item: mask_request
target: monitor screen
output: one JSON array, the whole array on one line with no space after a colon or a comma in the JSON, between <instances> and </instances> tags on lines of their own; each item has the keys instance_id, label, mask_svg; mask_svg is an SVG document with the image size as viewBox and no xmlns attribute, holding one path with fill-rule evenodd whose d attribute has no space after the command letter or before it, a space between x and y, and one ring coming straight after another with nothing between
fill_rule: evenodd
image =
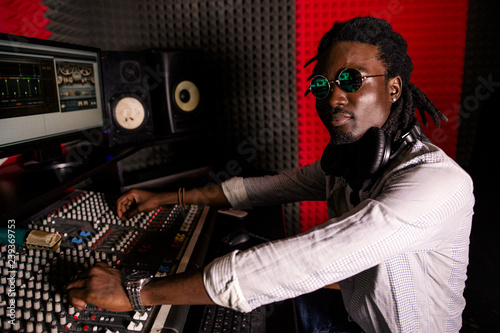
<instances>
[{"instance_id":1,"label":"monitor screen","mask_svg":"<svg viewBox=\"0 0 500 333\"><path fill-rule=\"evenodd\" d=\"M104 121L100 74L100 54L99 49L8 35L0 35L0 157L7 152L15 152L18 147L54 140L62 140L73 134L96 128L102 128Z\"/></svg>"}]
</instances>

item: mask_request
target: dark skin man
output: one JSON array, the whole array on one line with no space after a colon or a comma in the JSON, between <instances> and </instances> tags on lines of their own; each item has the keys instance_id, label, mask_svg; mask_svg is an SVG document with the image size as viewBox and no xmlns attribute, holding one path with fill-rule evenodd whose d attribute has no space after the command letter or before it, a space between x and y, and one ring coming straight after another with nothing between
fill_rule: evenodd
<instances>
[{"instance_id":1,"label":"dark skin man","mask_svg":"<svg viewBox=\"0 0 500 333\"><path fill-rule=\"evenodd\" d=\"M344 143L358 141L370 127L382 127L390 114L391 106L401 95L402 84L399 76L392 78L379 76L365 79L361 88L354 93L346 93L335 84L326 98L317 100L316 107L319 117L329 132L333 142ZM132 308L126 292L122 284L121 272L102 263L98 263L75 281L68 284L66 288L72 304L81 311L88 302L111 311L130 311ZM165 304L209 304L213 303L206 291L203 282L203 273L201 270L162 278L155 278L142 289L141 294L142 302L145 306ZM338 42L330 47L319 59L316 74L325 76L331 82L343 68L356 68L364 75L379 75L387 73L385 66L378 56L379 51L377 46L354 42ZM164 193L158 194L137 190L133 190L120 197L117 203L117 213L120 218L126 219L138 213L153 210L161 205L177 203L177 193ZM229 205L220 186L187 191L184 200L185 204L199 203L217 207L228 207Z\"/></svg>"}]
</instances>

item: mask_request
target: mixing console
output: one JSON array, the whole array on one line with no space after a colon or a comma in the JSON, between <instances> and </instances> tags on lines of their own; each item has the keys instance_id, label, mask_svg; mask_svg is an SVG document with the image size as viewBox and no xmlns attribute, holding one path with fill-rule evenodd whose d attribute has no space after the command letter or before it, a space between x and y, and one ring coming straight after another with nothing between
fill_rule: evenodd
<instances>
[{"instance_id":1,"label":"mixing console","mask_svg":"<svg viewBox=\"0 0 500 333\"><path fill-rule=\"evenodd\" d=\"M55 252L16 248L14 261L9 255L10 247L3 245L0 249L0 331L5 332L121 332L159 332L170 316L176 315L170 306L150 307L145 313L135 312L115 313L89 305L85 311L78 311L71 305L62 288L74 276L92 266L95 262L103 261L127 274L137 270L147 270L156 276L164 276L185 270L193 253L209 212L209 206L190 205L183 209L177 205L164 206L148 213L142 213L126 221L121 221L114 212L117 196L100 193L77 191L17 226L27 228L60 233L62 237L61 247Z\"/></svg>"}]
</instances>

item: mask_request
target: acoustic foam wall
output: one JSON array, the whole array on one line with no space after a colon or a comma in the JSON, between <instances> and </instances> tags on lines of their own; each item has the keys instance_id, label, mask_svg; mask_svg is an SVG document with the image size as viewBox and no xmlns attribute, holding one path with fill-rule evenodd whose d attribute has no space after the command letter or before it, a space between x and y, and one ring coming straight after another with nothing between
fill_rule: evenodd
<instances>
[{"instance_id":1,"label":"acoustic foam wall","mask_svg":"<svg viewBox=\"0 0 500 333\"><path fill-rule=\"evenodd\" d=\"M140 1L131 0L81 1L71 0L67 1L45 0L44 5L48 7L46 15L51 21L47 28L53 33L51 39L99 47L104 50L138 50L154 47L174 49L201 48L209 55L213 75L209 82L214 88L212 117L213 127L213 157L215 168L214 173L220 181L228 176L236 176L234 170L256 169L277 172L298 167L298 146L295 59L295 2L291 0L162 1L158 0ZM285 210L286 221L290 233L296 233L299 225L298 205L286 205ZM227 167L232 161L242 168Z\"/></svg>"},{"instance_id":2,"label":"acoustic foam wall","mask_svg":"<svg viewBox=\"0 0 500 333\"><path fill-rule=\"evenodd\" d=\"M0 0L0 32L12 34L20 36L37 38L42 39L46 39L52 34L44 28L49 22L48 18L43 17L48 7L41 5L41 0L22 1L24 0Z\"/></svg>"},{"instance_id":3,"label":"acoustic foam wall","mask_svg":"<svg viewBox=\"0 0 500 333\"><path fill-rule=\"evenodd\" d=\"M500 236L500 226L498 222L498 209L500 181L498 177L498 157L499 149L497 136L500 119L499 107L500 103L500 22L497 17L500 12L500 2L491 0L469 0L462 102L462 121L459 131L457 150L457 161L468 168L474 182L475 205L470 242L470 249L466 288L464 294L467 301L463 316L464 326L461 333L496 332L500 326L500 289L497 283L500 279L500 244L498 240Z\"/></svg>"},{"instance_id":4,"label":"acoustic foam wall","mask_svg":"<svg viewBox=\"0 0 500 333\"><path fill-rule=\"evenodd\" d=\"M297 97L299 117L299 153L300 165L308 164L319 158L328 140L328 134L316 115L313 96L302 97L307 86L306 78L310 76L314 63L304 70L303 64L315 55L320 38L328 31L336 20L344 20L357 16L373 16L383 18L390 22L395 30L402 34L409 45L408 52L413 59L414 69L411 81L423 90L442 112L446 114L450 121L442 124L441 129L437 129L429 118L429 128L424 129L424 133L435 143L444 149L451 157L455 157L459 118L459 112L456 106L460 104L463 68L467 11L467 1L436 1L432 0L410 1L361 0L343 1L333 1L327 0L319 1L296 0L297 29ZM324 222L327 218L326 208L324 202L305 202L300 205L301 230L306 230Z\"/></svg>"},{"instance_id":5,"label":"acoustic foam wall","mask_svg":"<svg viewBox=\"0 0 500 333\"><path fill-rule=\"evenodd\" d=\"M313 55L320 37L336 19L345 19L358 15L371 15L386 18L409 41L411 54L416 68L412 79L455 122L443 126L444 132L431 127L425 132L451 155L455 155L457 122L455 106L459 103L465 24L467 1L365 1L211 1L147 1L115 0L87 2L46 0L42 3L49 8L46 15L51 21L47 28L54 34L50 38L100 47L105 50L129 50L157 47L179 48L200 47L210 54L216 74L212 80L217 88L215 114L214 147L215 157L229 158L263 169L278 171L295 167L298 144L300 165L308 163L319 157L326 140L324 130L318 122L310 100L303 100L302 95L307 84L302 64ZM302 231L324 221L327 216L323 205L306 203L301 206ZM446 85L433 79L436 73L446 78ZM297 91L293 89L295 82L294 65L297 65ZM293 219L295 209L288 210L287 219ZM299 111L300 123L297 130L297 106Z\"/></svg>"},{"instance_id":6,"label":"acoustic foam wall","mask_svg":"<svg viewBox=\"0 0 500 333\"><path fill-rule=\"evenodd\" d=\"M500 11L500 2L492 0L469 0L469 6L467 27L463 89L460 107L461 111L461 121L459 129L457 148L457 162L465 166L469 165L476 136L481 136L481 133L477 132L479 115L493 121L498 119L498 110L484 107L487 102L491 106L490 100L494 94L498 94L500 83L500 23L497 16Z\"/></svg>"}]
</instances>

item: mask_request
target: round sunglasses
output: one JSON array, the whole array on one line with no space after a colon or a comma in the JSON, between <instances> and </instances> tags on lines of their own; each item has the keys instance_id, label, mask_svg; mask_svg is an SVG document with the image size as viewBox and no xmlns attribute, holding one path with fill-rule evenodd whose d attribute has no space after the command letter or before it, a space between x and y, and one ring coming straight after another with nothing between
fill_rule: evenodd
<instances>
[{"instance_id":1,"label":"round sunglasses","mask_svg":"<svg viewBox=\"0 0 500 333\"><path fill-rule=\"evenodd\" d=\"M332 83L336 83L340 89L347 93L354 93L360 89L365 79L373 77L386 76L386 74L363 76L359 70L352 68L346 68L339 72L336 80L329 81L325 76L319 75L315 76L311 79L310 86L306 92L305 97L310 91L314 97L318 99L323 99L327 97L332 89Z\"/></svg>"}]
</instances>

